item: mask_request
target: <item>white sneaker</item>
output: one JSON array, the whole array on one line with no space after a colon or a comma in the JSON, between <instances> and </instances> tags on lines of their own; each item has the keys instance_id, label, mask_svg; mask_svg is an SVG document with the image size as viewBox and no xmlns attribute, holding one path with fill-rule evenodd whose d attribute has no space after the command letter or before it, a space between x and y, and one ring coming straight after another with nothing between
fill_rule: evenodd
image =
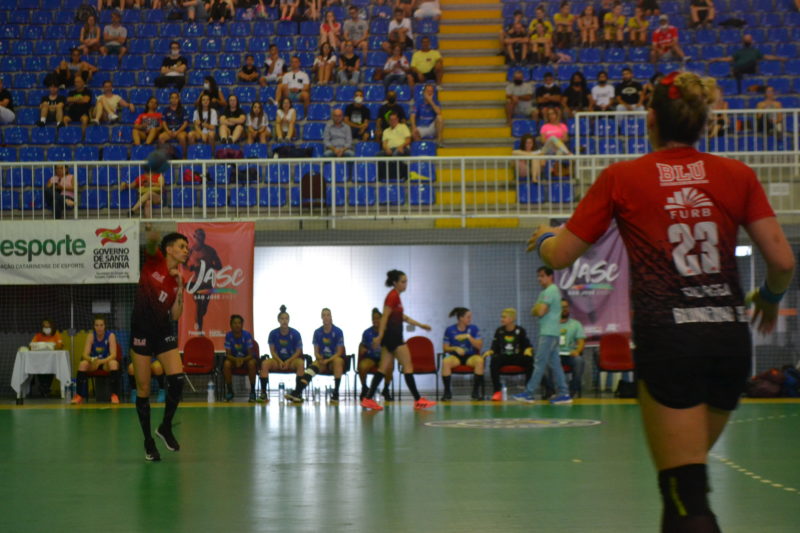
<instances>
[{"instance_id":1,"label":"white sneaker","mask_svg":"<svg viewBox=\"0 0 800 533\"><path fill-rule=\"evenodd\" d=\"M111 121L115 121L119 119L119 117L118 115L113 113L109 113L108 116L109 120Z\"/></svg>"}]
</instances>

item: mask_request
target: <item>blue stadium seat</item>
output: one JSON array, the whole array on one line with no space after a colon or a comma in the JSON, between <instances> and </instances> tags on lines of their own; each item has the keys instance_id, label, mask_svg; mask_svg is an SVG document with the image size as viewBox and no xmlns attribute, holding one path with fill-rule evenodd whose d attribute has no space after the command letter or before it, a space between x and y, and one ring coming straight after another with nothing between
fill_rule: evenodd
<instances>
[{"instance_id":1,"label":"blue stadium seat","mask_svg":"<svg viewBox=\"0 0 800 533\"><path fill-rule=\"evenodd\" d=\"M53 22L53 18L54 11L50 11L46 8L41 10L34 10L31 14L31 24L40 25L48 25Z\"/></svg>"},{"instance_id":2,"label":"blue stadium seat","mask_svg":"<svg viewBox=\"0 0 800 533\"><path fill-rule=\"evenodd\" d=\"M95 188L90 188L88 189L82 189L79 193L79 197L78 204L81 209L92 209L96 210L100 209L104 209L108 207L108 190Z\"/></svg>"},{"instance_id":3,"label":"blue stadium seat","mask_svg":"<svg viewBox=\"0 0 800 533\"><path fill-rule=\"evenodd\" d=\"M74 153L74 157L75 161L99 161L99 148L95 146L89 146L83 145L75 148ZM87 138L88 136L88 130L87 132Z\"/></svg>"},{"instance_id":4,"label":"blue stadium seat","mask_svg":"<svg viewBox=\"0 0 800 533\"><path fill-rule=\"evenodd\" d=\"M365 162L361 161L356 163L353 165L352 176L352 180L357 183L375 183L377 179L377 163L373 162Z\"/></svg>"},{"instance_id":5,"label":"blue stadium seat","mask_svg":"<svg viewBox=\"0 0 800 533\"><path fill-rule=\"evenodd\" d=\"M235 79L235 71L231 69L227 70L218 70L216 78L219 85L224 86L233 84Z\"/></svg>"},{"instance_id":6,"label":"blue stadium seat","mask_svg":"<svg viewBox=\"0 0 800 533\"><path fill-rule=\"evenodd\" d=\"M117 87L132 87L136 85L135 76L134 72L130 71L118 71L114 73L113 83Z\"/></svg>"},{"instance_id":7,"label":"blue stadium seat","mask_svg":"<svg viewBox=\"0 0 800 533\"><path fill-rule=\"evenodd\" d=\"M315 58L315 54L311 52L300 52L296 54L298 56L302 68L307 70L312 68Z\"/></svg>"},{"instance_id":8,"label":"blue stadium seat","mask_svg":"<svg viewBox=\"0 0 800 533\"><path fill-rule=\"evenodd\" d=\"M321 171L319 163L304 162L294 165L293 169L294 183L301 183L302 177L308 174L320 174Z\"/></svg>"},{"instance_id":9,"label":"blue stadium seat","mask_svg":"<svg viewBox=\"0 0 800 533\"><path fill-rule=\"evenodd\" d=\"M33 53L33 43L30 41L18 41L13 43L11 49L11 53L15 55L22 56L29 55Z\"/></svg>"},{"instance_id":10,"label":"blue stadium seat","mask_svg":"<svg viewBox=\"0 0 800 533\"><path fill-rule=\"evenodd\" d=\"M119 183L119 169L115 166L98 166L95 170L94 184L100 186L112 186Z\"/></svg>"},{"instance_id":11,"label":"blue stadium seat","mask_svg":"<svg viewBox=\"0 0 800 533\"><path fill-rule=\"evenodd\" d=\"M226 69L237 69L241 66L242 62L239 55L235 54L228 53L219 55L219 59L218 64L219 68Z\"/></svg>"},{"instance_id":12,"label":"blue stadium seat","mask_svg":"<svg viewBox=\"0 0 800 533\"><path fill-rule=\"evenodd\" d=\"M0 161L5 162L16 162L18 157L17 149L9 147L0 147ZM36 160L41 160L40 158Z\"/></svg>"},{"instance_id":13,"label":"blue stadium seat","mask_svg":"<svg viewBox=\"0 0 800 533\"><path fill-rule=\"evenodd\" d=\"M102 71L113 71L118 69L120 61L118 57L113 55L111 55L98 57L96 65Z\"/></svg>"},{"instance_id":14,"label":"blue stadium seat","mask_svg":"<svg viewBox=\"0 0 800 533\"><path fill-rule=\"evenodd\" d=\"M170 94L175 90L172 88L157 88L155 96L160 105L165 106L169 104Z\"/></svg>"},{"instance_id":15,"label":"blue stadium seat","mask_svg":"<svg viewBox=\"0 0 800 533\"><path fill-rule=\"evenodd\" d=\"M655 67L650 63L637 63L632 65L633 74L635 79L645 80L649 80L655 73Z\"/></svg>"},{"instance_id":16,"label":"blue stadium seat","mask_svg":"<svg viewBox=\"0 0 800 533\"><path fill-rule=\"evenodd\" d=\"M368 52L366 59L366 66L370 67L381 68L384 66L388 58L388 56L385 52L380 51L376 52Z\"/></svg>"},{"instance_id":17,"label":"blue stadium seat","mask_svg":"<svg viewBox=\"0 0 800 533\"><path fill-rule=\"evenodd\" d=\"M331 109L329 104L318 103L314 103L309 105L307 117L309 120L318 121L326 121L331 119ZM332 101L331 97L328 101Z\"/></svg>"},{"instance_id":18,"label":"blue stadium seat","mask_svg":"<svg viewBox=\"0 0 800 533\"><path fill-rule=\"evenodd\" d=\"M22 126L30 126L34 125L38 122L40 115L39 109L33 108L21 108L16 111L16 123Z\"/></svg>"},{"instance_id":19,"label":"blue stadium seat","mask_svg":"<svg viewBox=\"0 0 800 533\"><path fill-rule=\"evenodd\" d=\"M187 152L187 159L193 160L210 159L212 158L212 153L210 145L200 144L193 144L188 147Z\"/></svg>"},{"instance_id":20,"label":"blue stadium seat","mask_svg":"<svg viewBox=\"0 0 800 533\"><path fill-rule=\"evenodd\" d=\"M411 184L409 192L409 204L412 206L429 206L435 204L435 189L430 185L421 185Z\"/></svg>"},{"instance_id":21,"label":"blue stadium seat","mask_svg":"<svg viewBox=\"0 0 800 533\"><path fill-rule=\"evenodd\" d=\"M515 119L512 123L511 133L513 137L520 137L527 134L532 134L538 132L537 126L537 122L533 120Z\"/></svg>"},{"instance_id":22,"label":"blue stadium seat","mask_svg":"<svg viewBox=\"0 0 800 533\"><path fill-rule=\"evenodd\" d=\"M144 68L144 56L140 55L126 55L121 59L120 64L120 68L123 70L130 70L139 71Z\"/></svg>"},{"instance_id":23,"label":"blue stadium seat","mask_svg":"<svg viewBox=\"0 0 800 533\"><path fill-rule=\"evenodd\" d=\"M549 191L550 193L550 201L554 203L568 203L572 201L572 184L564 182L562 183L551 183Z\"/></svg>"},{"instance_id":24,"label":"blue stadium seat","mask_svg":"<svg viewBox=\"0 0 800 533\"><path fill-rule=\"evenodd\" d=\"M436 166L434 161L412 161L409 166L409 181L419 181L436 182Z\"/></svg>"},{"instance_id":25,"label":"blue stadium seat","mask_svg":"<svg viewBox=\"0 0 800 533\"><path fill-rule=\"evenodd\" d=\"M274 40L274 44L278 47L279 52L294 52L294 43L292 37L281 36L283 37L278 37ZM288 64L288 60L286 63Z\"/></svg>"},{"instance_id":26,"label":"blue stadium seat","mask_svg":"<svg viewBox=\"0 0 800 533\"><path fill-rule=\"evenodd\" d=\"M252 159L268 159L268 145L259 143L254 143L245 146L243 151L244 151L245 158Z\"/></svg>"},{"instance_id":27,"label":"blue stadium seat","mask_svg":"<svg viewBox=\"0 0 800 533\"><path fill-rule=\"evenodd\" d=\"M228 36L233 37L248 37L251 33L249 23L239 22L233 22L228 24L227 28L228 32L227 31Z\"/></svg>"},{"instance_id":28,"label":"blue stadium seat","mask_svg":"<svg viewBox=\"0 0 800 533\"><path fill-rule=\"evenodd\" d=\"M260 188L259 193L259 206L264 207L281 207L286 204L287 196L286 189L281 187L271 186Z\"/></svg>"},{"instance_id":29,"label":"blue stadium seat","mask_svg":"<svg viewBox=\"0 0 800 533\"><path fill-rule=\"evenodd\" d=\"M16 168L8 168L5 174L4 185L8 187L13 187L17 188L24 187L31 187L33 183L33 173L31 168L22 168L18 167Z\"/></svg>"},{"instance_id":30,"label":"blue stadium seat","mask_svg":"<svg viewBox=\"0 0 800 533\"><path fill-rule=\"evenodd\" d=\"M41 71L48 70L48 67L46 63L46 58L42 56L35 55L25 58L24 63L25 69L29 72L36 72Z\"/></svg>"},{"instance_id":31,"label":"blue stadium seat","mask_svg":"<svg viewBox=\"0 0 800 533\"><path fill-rule=\"evenodd\" d=\"M336 185L327 187L325 191L325 205L330 206L334 205L340 207L345 205L346 195L346 188L340 185Z\"/></svg>"},{"instance_id":32,"label":"blue stadium seat","mask_svg":"<svg viewBox=\"0 0 800 533\"><path fill-rule=\"evenodd\" d=\"M382 102L386 99L384 85L367 85L365 88L364 100L368 102Z\"/></svg>"},{"instance_id":33,"label":"blue stadium seat","mask_svg":"<svg viewBox=\"0 0 800 533\"><path fill-rule=\"evenodd\" d=\"M397 206L404 205L406 201L406 190L404 185L395 184L391 185L382 185L378 187L378 201L379 205Z\"/></svg>"},{"instance_id":34,"label":"blue stadium seat","mask_svg":"<svg viewBox=\"0 0 800 533\"><path fill-rule=\"evenodd\" d=\"M360 185L361 186L356 186L349 189L348 201L348 205L352 207L365 207L374 206L376 203L376 190L374 186Z\"/></svg>"},{"instance_id":35,"label":"blue stadium seat","mask_svg":"<svg viewBox=\"0 0 800 533\"><path fill-rule=\"evenodd\" d=\"M34 128L32 131L30 140L31 144L44 145L54 144L56 139L56 129L48 125L47 127L39 128ZM10 137L13 128L5 129L4 136L5 142L8 144L20 144L13 141ZM24 142L27 142L28 135L28 131L24 130Z\"/></svg>"},{"instance_id":36,"label":"blue stadium seat","mask_svg":"<svg viewBox=\"0 0 800 533\"><path fill-rule=\"evenodd\" d=\"M546 201L545 196L545 189L541 183L520 183L517 190L519 203L524 204L537 204Z\"/></svg>"},{"instance_id":37,"label":"blue stadium seat","mask_svg":"<svg viewBox=\"0 0 800 533\"><path fill-rule=\"evenodd\" d=\"M229 203L231 207L247 208L256 206L258 202L258 192L256 188L251 186L244 186L240 187L232 187Z\"/></svg>"},{"instance_id":38,"label":"blue stadium seat","mask_svg":"<svg viewBox=\"0 0 800 533\"><path fill-rule=\"evenodd\" d=\"M0 71L5 72L11 73L18 72L22 70L22 60L20 57L6 56L0 59Z\"/></svg>"},{"instance_id":39,"label":"blue stadium seat","mask_svg":"<svg viewBox=\"0 0 800 533\"><path fill-rule=\"evenodd\" d=\"M135 88L130 91L130 103L131 103L137 106L144 106L149 99L154 95L152 89L146 88Z\"/></svg>"},{"instance_id":40,"label":"blue stadium seat","mask_svg":"<svg viewBox=\"0 0 800 533\"><path fill-rule=\"evenodd\" d=\"M336 91L336 101L343 102L348 104L352 102L354 98L355 91L359 89L358 87L350 85L341 85Z\"/></svg>"},{"instance_id":41,"label":"blue stadium seat","mask_svg":"<svg viewBox=\"0 0 800 533\"><path fill-rule=\"evenodd\" d=\"M277 35L282 36L294 36L298 34L298 26L296 22L290 21L279 21L277 25Z\"/></svg>"},{"instance_id":42,"label":"blue stadium seat","mask_svg":"<svg viewBox=\"0 0 800 533\"><path fill-rule=\"evenodd\" d=\"M19 149L19 162L30 162L45 161L44 148L28 146L25 146Z\"/></svg>"},{"instance_id":43,"label":"blue stadium seat","mask_svg":"<svg viewBox=\"0 0 800 533\"><path fill-rule=\"evenodd\" d=\"M236 37L238 38L230 38L225 41L224 51L228 53L241 53L245 51L246 47L245 39Z\"/></svg>"},{"instance_id":44,"label":"blue stadium seat","mask_svg":"<svg viewBox=\"0 0 800 533\"><path fill-rule=\"evenodd\" d=\"M312 86L310 93L310 99L315 102L332 102L334 98L334 92L333 87L329 86Z\"/></svg>"},{"instance_id":45,"label":"blue stadium seat","mask_svg":"<svg viewBox=\"0 0 800 533\"><path fill-rule=\"evenodd\" d=\"M36 42L34 46L34 54L41 56L48 55L52 55L56 53L56 41L48 40L42 40Z\"/></svg>"},{"instance_id":46,"label":"blue stadium seat","mask_svg":"<svg viewBox=\"0 0 800 533\"><path fill-rule=\"evenodd\" d=\"M427 141L420 141L416 142L411 142L411 156L435 156L437 147L435 142Z\"/></svg>"},{"instance_id":47,"label":"blue stadium seat","mask_svg":"<svg viewBox=\"0 0 800 533\"><path fill-rule=\"evenodd\" d=\"M150 153L154 151L156 147L153 145L142 145L136 146L134 145L131 149L131 161L142 161L146 160Z\"/></svg>"},{"instance_id":48,"label":"blue stadium seat","mask_svg":"<svg viewBox=\"0 0 800 533\"><path fill-rule=\"evenodd\" d=\"M227 192L225 187L207 187L206 192L205 204L207 207L220 208L225 207L227 200Z\"/></svg>"},{"instance_id":49,"label":"blue stadium seat","mask_svg":"<svg viewBox=\"0 0 800 533\"><path fill-rule=\"evenodd\" d=\"M201 50L205 53L219 53L221 50L221 39L215 38L210 38L202 40Z\"/></svg>"},{"instance_id":50,"label":"blue stadium seat","mask_svg":"<svg viewBox=\"0 0 800 533\"><path fill-rule=\"evenodd\" d=\"M232 169L228 164L211 164L206 167L207 169L209 179L215 184L222 185L229 183Z\"/></svg>"},{"instance_id":51,"label":"blue stadium seat","mask_svg":"<svg viewBox=\"0 0 800 533\"><path fill-rule=\"evenodd\" d=\"M291 168L289 164L285 163L272 163L267 165L267 183L272 184L289 184L291 177Z\"/></svg>"},{"instance_id":52,"label":"blue stadium seat","mask_svg":"<svg viewBox=\"0 0 800 533\"><path fill-rule=\"evenodd\" d=\"M233 92L239 100L240 105L243 104L250 104L257 101L257 93L256 88L251 86L243 87L242 86L234 88Z\"/></svg>"},{"instance_id":53,"label":"blue stadium seat","mask_svg":"<svg viewBox=\"0 0 800 533\"><path fill-rule=\"evenodd\" d=\"M20 38L20 32L19 30L20 26L16 25L4 24L0 30L0 38L11 40L15 40Z\"/></svg>"},{"instance_id":54,"label":"blue stadium seat","mask_svg":"<svg viewBox=\"0 0 800 533\"><path fill-rule=\"evenodd\" d=\"M43 192L39 188L34 190L24 190L22 193L22 210L31 210L38 211L43 209Z\"/></svg>"},{"instance_id":55,"label":"blue stadium seat","mask_svg":"<svg viewBox=\"0 0 800 533\"><path fill-rule=\"evenodd\" d=\"M68 127L63 127L58 130L57 138L57 142L61 144L76 144L81 142L82 134L82 129L78 126L66 126Z\"/></svg>"},{"instance_id":56,"label":"blue stadium seat","mask_svg":"<svg viewBox=\"0 0 800 533\"><path fill-rule=\"evenodd\" d=\"M36 25L32 25L23 28L22 35L23 39L33 40L37 40L42 39L43 35L43 31L42 26Z\"/></svg>"},{"instance_id":57,"label":"blue stadium seat","mask_svg":"<svg viewBox=\"0 0 800 533\"><path fill-rule=\"evenodd\" d=\"M184 106L189 106L193 105L198 99L202 91L201 87L185 87L181 92L181 100Z\"/></svg>"},{"instance_id":58,"label":"blue stadium seat","mask_svg":"<svg viewBox=\"0 0 800 533\"><path fill-rule=\"evenodd\" d=\"M389 20L380 18L375 18L370 23L369 33L375 35L384 35L388 34Z\"/></svg>"},{"instance_id":59,"label":"blue stadium seat","mask_svg":"<svg viewBox=\"0 0 800 533\"><path fill-rule=\"evenodd\" d=\"M708 66L708 74L713 77L718 78L730 75L731 71L730 64L723 62L710 62Z\"/></svg>"},{"instance_id":60,"label":"blue stadium seat","mask_svg":"<svg viewBox=\"0 0 800 533\"><path fill-rule=\"evenodd\" d=\"M792 59L785 62L784 66L786 75L795 76L800 76L800 59Z\"/></svg>"},{"instance_id":61,"label":"blue stadium seat","mask_svg":"<svg viewBox=\"0 0 800 533\"><path fill-rule=\"evenodd\" d=\"M775 60L765 60L759 62L758 67L760 75L771 76L779 76L782 74L783 62Z\"/></svg>"},{"instance_id":62,"label":"blue stadium seat","mask_svg":"<svg viewBox=\"0 0 800 533\"><path fill-rule=\"evenodd\" d=\"M11 210L18 210L22 208L22 203L18 191L4 190L0 194L0 210L6 211Z\"/></svg>"},{"instance_id":63,"label":"blue stadium seat","mask_svg":"<svg viewBox=\"0 0 800 533\"><path fill-rule=\"evenodd\" d=\"M317 123L305 123L302 128L302 137L304 141L314 140L318 141L323 139L325 124Z\"/></svg>"},{"instance_id":64,"label":"blue stadium seat","mask_svg":"<svg viewBox=\"0 0 800 533\"><path fill-rule=\"evenodd\" d=\"M171 191L170 205L174 208L193 208L196 204L196 191L190 187L173 187ZM224 201L222 205L224 206Z\"/></svg>"},{"instance_id":65,"label":"blue stadium seat","mask_svg":"<svg viewBox=\"0 0 800 533\"><path fill-rule=\"evenodd\" d=\"M375 157L379 155L380 151L380 144L377 142L357 142L355 145L355 155L358 157Z\"/></svg>"},{"instance_id":66,"label":"blue stadium seat","mask_svg":"<svg viewBox=\"0 0 800 533\"><path fill-rule=\"evenodd\" d=\"M348 171L351 165L350 163L338 162L335 165L331 163L326 163L323 165L322 174L326 183L330 183L334 181L337 183L345 183L348 179L349 173Z\"/></svg>"},{"instance_id":67,"label":"blue stadium seat","mask_svg":"<svg viewBox=\"0 0 800 533\"><path fill-rule=\"evenodd\" d=\"M313 21L302 21L300 24L299 31L300 35L307 36L318 37L320 32L320 23Z\"/></svg>"},{"instance_id":68,"label":"blue stadium seat","mask_svg":"<svg viewBox=\"0 0 800 533\"><path fill-rule=\"evenodd\" d=\"M103 161L126 161L128 158L128 146L109 146L104 148L103 153Z\"/></svg>"},{"instance_id":69,"label":"blue stadium seat","mask_svg":"<svg viewBox=\"0 0 800 533\"><path fill-rule=\"evenodd\" d=\"M629 60L633 63L639 63L649 61L650 53L650 49L645 47L631 47L629 53Z\"/></svg>"},{"instance_id":70,"label":"blue stadium seat","mask_svg":"<svg viewBox=\"0 0 800 533\"><path fill-rule=\"evenodd\" d=\"M265 38L253 37L249 39L248 47L248 51L253 52L267 52L269 47L269 40Z\"/></svg>"},{"instance_id":71,"label":"blue stadium seat","mask_svg":"<svg viewBox=\"0 0 800 533\"><path fill-rule=\"evenodd\" d=\"M296 41L296 48L298 51L313 52L317 50L318 37L299 37Z\"/></svg>"},{"instance_id":72,"label":"blue stadium seat","mask_svg":"<svg viewBox=\"0 0 800 533\"><path fill-rule=\"evenodd\" d=\"M209 53L204 53L200 55L195 57L195 65L197 69L201 69L206 70L212 69L216 67L216 55Z\"/></svg>"},{"instance_id":73,"label":"blue stadium seat","mask_svg":"<svg viewBox=\"0 0 800 533\"><path fill-rule=\"evenodd\" d=\"M109 191L109 200L110 198L109 206L111 209L128 210L138 201L138 191L129 189L121 190L115 188Z\"/></svg>"}]
</instances>

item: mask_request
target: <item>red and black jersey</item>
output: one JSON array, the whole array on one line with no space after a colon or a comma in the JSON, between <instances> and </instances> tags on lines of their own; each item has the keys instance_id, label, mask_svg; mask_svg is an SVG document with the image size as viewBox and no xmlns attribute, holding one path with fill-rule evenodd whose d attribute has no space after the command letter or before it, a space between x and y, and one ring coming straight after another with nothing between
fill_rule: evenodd
<instances>
[{"instance_id":1,"label":"red and black jersey","mask_svg":"<svg viewBox=\"0 0 800 533\"><path fill-rule=\"evenodd\" d=\"M387 328L403 330L402 329L403 318L404 312L400 296L396 289L392 289L385 298L384 307L391 307L391 312L388 318L387 324Z\"/></svg>"},{"instance_id":2,"label":"red and black jersey","mask_svg":"<svg viewBox=\"0 0 800 533\"><path fill-rule=\"evenodd\" d=\"M741 162L704 153L686 147L658 151L634 160L613 164L605 169L580 203L566 227L582 240L592 244L604 234L612 218L616 220L630 258L634 325L664 327L686 324L746 322L735 256L736 237L738 227L775 215L753 170Z\"/></svg>"},{"instance_id":3,"label":"red and black jersey","mask_svg":"<svg viewBox=\"0 0 800 533\"><path fill-rule=\"evenodd\" d=\"M171 321L170 310L177 296L178 286L176 280L168 272L166 259L159 249L154 255L147 256L145 263L141 270L140 277L135 298L134 309L134 316L139 318L156 322Z\"/></svg>"}]
</instances>

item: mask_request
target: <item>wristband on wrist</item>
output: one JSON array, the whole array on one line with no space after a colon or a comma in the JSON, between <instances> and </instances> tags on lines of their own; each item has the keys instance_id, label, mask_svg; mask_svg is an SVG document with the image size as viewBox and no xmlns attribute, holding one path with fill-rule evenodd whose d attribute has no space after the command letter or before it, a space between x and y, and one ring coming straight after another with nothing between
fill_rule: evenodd
<instances>
[{"instance_id":1,"label":"wristband on wrist","mask_svg":"<svg viewBox=\"0 0 800 533\"><path fill-rule=\"evenodd\" d=\"M545 240L549 239L550 238L555 237L555 234L551 232L547 232L543 234L536 240L536 248L537 254L541 256L541 247Z\"/></svg>"},{"instance_id":2,"label":"wristband on wrist","mask_svg":"<svg viewBox=\"0 0 800 533\"><path fill-rule=\"evenodd\" d=\"M779 303L783 298L786 292L786 291L777 294L771 291L767 285L766 280L759 289L759 296L764 300L770 303L775 304Z\"/></svg>"}]
</instances>

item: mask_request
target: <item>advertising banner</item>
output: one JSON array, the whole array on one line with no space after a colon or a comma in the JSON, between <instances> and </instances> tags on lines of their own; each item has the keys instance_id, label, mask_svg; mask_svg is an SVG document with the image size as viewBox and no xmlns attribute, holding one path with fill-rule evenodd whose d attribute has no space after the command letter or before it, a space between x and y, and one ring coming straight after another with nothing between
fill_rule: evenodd
<instances>
[{"instance_id":1,"label":"advertising banner","mask_svg":"<svg viewBox=\"0 0 800 533\"><path fill-rule=\"evenodd\" d=\"M104 220L100 221L38 221L4 222L0 225L0 284L13 285L124 283L136 283L139 275L139 222L128 220L122 221Z\"/></svg>"},{"instance_id":2,"label":"advertising banner","mask_svg":"<svg viewBox=\"0 0 800 533\"><path fill-rule=\"evenodd\" d=\"M188 293L184 299L184 309L179 321L179 338L182 345L191 336L203 335L212 340L217 351L224 350L224 338L229 328L229 320L232 313L244 317L244 328L252 333L253 323L253 267L255 230L252 222L237 223L178 223L178 231L188 237L190 250L189 258L183 268Z\"/></svg>"},{"instance_id":3,"label":"advertising banner","mask_svg":"<svg viewBox=\"0 0 800 533\"><path fill-rule=\"evenodd\" d=\"M570 303L570 315L584 326L587 337L595 337L607 333L629 333L631 329L628 258L623 241L614 223L608 231L581 257L569 268L555 272L555 281L564 296Z\"/></svg>"}]
</instances>

